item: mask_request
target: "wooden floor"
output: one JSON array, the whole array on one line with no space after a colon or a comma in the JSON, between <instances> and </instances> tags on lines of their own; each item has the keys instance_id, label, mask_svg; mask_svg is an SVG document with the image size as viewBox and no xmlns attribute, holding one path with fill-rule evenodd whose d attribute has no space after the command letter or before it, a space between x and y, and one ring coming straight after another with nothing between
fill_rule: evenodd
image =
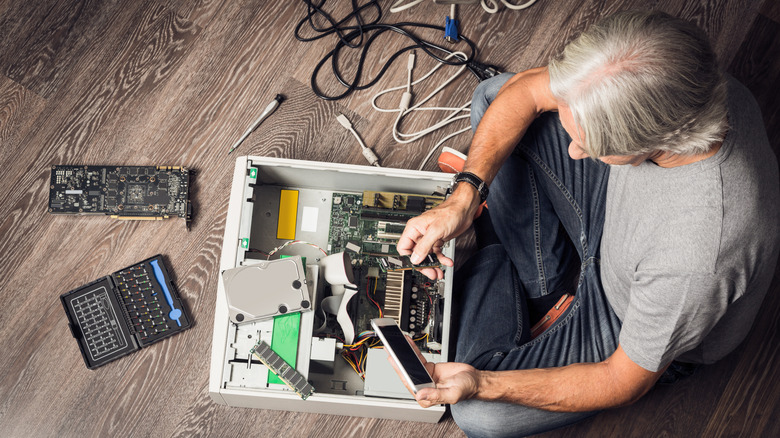
<instances>
[{"instance_id":1,"label":"wooden floor","mask_svg":"<svg viewBox=\"0 0 780 438\"><path fill-rule=\"evenodd\" d=\"M413 168L444 133L407 145L396 145L388 130L394 116L373 112L369 99L374 92L405 81L405 61L397 62L377 86L334 103L316 98L308 85L315 63L336 43L333 37L306 44L294 40L293 29L307 8L298 1L241 0L0 0L0 297L0 437L93 436L463 436L450 417L436 424L231 408L215 404L208 396L209 359L220 253L235 154L227 156L227 149L278 92L289 98L240 148L239 153L364 165L357 143L334 119L338 113L347 114L386 167ZM724 68L748 85L760 102L775 152L780 144L780 109L777 86L780 81L780 7L775 0L541 0L525 12L503 11L490 17L474 6L460 8L463 32L477 42L478 59L512 72L543 64L573 35L604 14L634 7L654 7L695 21L709 32ZM780 279L777 275L751 335L735 354L672 388L658 388L633 406L602 413L591 420L544 436L780 436L780 332L777 315L780 308ZM196 325L191 330L94 371L87 370L68 329L58 297L62 293L157 253L165 254ZM195 217L189 233L180 219L160 222L117 222L107 218L54 216L47 213L49 167L54 164L185 165L197 171L193 192ZM385 22L416 20L441 25L448 8L427 2L409 13L385 14ZM456 104L468 99L477 82L466 74L441 96L442 104ZM389 49L369 56L368 75L377 73L377 60L408 41L386 34L377 43ZM350 2L330 0L325 7L338 17L344 16ZM322 74L319 81L324 90L339 91L332 77ZM470 139L463 135L449 145L465 151ZM425 126L425 115L403 126L408 130ZM429 59L420 59L418 72L433 65ZM438 31L423 34L438 41Z\"/></svg>"}]
</instances>

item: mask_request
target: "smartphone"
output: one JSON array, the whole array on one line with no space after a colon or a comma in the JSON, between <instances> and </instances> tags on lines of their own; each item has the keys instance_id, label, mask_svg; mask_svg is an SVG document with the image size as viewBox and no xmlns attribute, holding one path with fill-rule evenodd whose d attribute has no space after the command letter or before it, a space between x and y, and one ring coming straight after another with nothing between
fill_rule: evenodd
<instances>
[{"instance_id":1,"label":"smartphone","mask_svg":"<svg viewBox=\"0 0 780 438\"><path fill-rule=\"evenodd\" d=\"M395 361L404 377L408 386L413 389L414 393L423 388L430 387L435 387L433 380L414 350L409 344L405 336L395 321L390 318L377 318L371 320L371 324L382 341L385 348Z\"/></svg>"}]
</instances>

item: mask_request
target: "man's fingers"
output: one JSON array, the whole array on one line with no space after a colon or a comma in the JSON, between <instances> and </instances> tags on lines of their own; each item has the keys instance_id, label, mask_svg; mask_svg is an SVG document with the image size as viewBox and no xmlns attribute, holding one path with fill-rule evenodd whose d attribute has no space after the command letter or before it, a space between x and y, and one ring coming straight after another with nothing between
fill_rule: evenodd
<instances>
[{"instance_id":1,"label":"man's fingers","mask_svg":"<svg viewBox=\"0 0 780 438\"><path fill-rule=\"evenodd\" d=\"M416 245L410 258L413 264L418 264L423 261L426 256L432 252L436 252L436 248L438 248L437 258L440 254L444 239L443 233L432 225L428 228L428 232L420 237L417 241Z\"/></svg>"},{"instance_id":2,"label":"man's fingers","mask_svg":"<svg viewBox=\"0 0 780 438\"><path fill-rule=\"evenodd\" d=\"M433 246L431 252L436 255L438 260L443 264L450 266L452 261L448 257L444 256L443 252L443 248L445 243L441 241L437 241Z\"/></svg>"},{"instance_id":3,"label":"man's fingers","mask_svg":"<svg viewBox=\"0 0 780 438\"><path fill-rule=\"evenodd\" d=\"M440 391L434 388L423 388L418 391L415 397L419 405L426 408L436 405L445 403L440 395Z\"/></svg>"},{"instance_id":4,"label":"man's fingers","mask_svg":"<svg viewBox=\"0 0 780 438\"><path fill-rule=\"evenodd\" d=\"M409 256L413 264L420 264L429 253L434 252L434 247L437 246L440 253L447 232L434 217L432 210L408 221L396 246L397 250L399 254Z\"/></svg>"},{"instance_id":5,"label":"man's fingers","mask_svg":"<svg viewBox=\"0 0 780 438\"><path fill-rule=\"evenodd\" d=\"M418 269L418 273L419 272L428 278L432 280L438 280L443 279L443 271L439 268L421 268L423 269Z\"/></svg>"},{"instance_id":6,"label":"man's fingers","mask_svg":"<svg viewBox=\"0 0 780 438\"><path fill-rule=\"evenodd\" d=\"M417 244L417 242L423 235L423 231L414 225L414 219L411 219L407 224L396 246L397 251L401 255L411 255Z\"/></svg>"},{"instance_id":7,"label":"man's fingers","mask_svg":"<svg viewBox=\"0 0 780 438\"><path fill-rule=\"evenodd\" d=\"M440 241L435 243L432 248L431 252L435 254L440 264L452 267L455 263L448 257L444 255L442 251L443 247L443 243ZM444 274L441 268L435 267L437 268L422 268L417 271L432 280L438 280L443 279ZM416 262L414 257L409 257L413 264L417 264L420 262Z\"/></svg>"}]
</instances>

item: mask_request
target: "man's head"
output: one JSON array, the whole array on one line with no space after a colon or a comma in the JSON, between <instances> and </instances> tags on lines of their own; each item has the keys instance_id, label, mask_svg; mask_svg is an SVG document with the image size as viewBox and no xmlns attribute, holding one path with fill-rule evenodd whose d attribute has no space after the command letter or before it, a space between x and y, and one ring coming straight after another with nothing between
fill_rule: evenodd
<instances>
[{"instance_id":1,"label":"man's head","mask_svg":"<svg viewBox=\"0 0 780 438\"><path fill-rule=\"evenodd\" d=\"M715 56L703 31L693 24L660 12L622 12L603 19L571 42L549 63L550 86L561 107L562 120L570 114L574 127L565 126L575 142L591 157L647 155L661 151L684 155L705 153L720 140L726 129L726 85Z\"/></svg>"}]
</instances>

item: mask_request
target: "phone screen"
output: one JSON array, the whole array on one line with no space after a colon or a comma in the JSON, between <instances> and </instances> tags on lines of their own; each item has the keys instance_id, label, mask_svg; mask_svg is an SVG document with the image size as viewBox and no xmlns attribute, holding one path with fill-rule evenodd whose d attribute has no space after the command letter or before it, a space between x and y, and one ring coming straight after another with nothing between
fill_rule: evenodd
<instances>
[{"instance_id":1,"label":"phone screen","mask_svg":"<svg viewBox=\"0 0 780 438\"><path fill-rule=\"evenodd\" d=\"M374 327L381 332L384 338L386 348L392 351L396 356L400 366L404 368L414 385L419 385L432 383L432 379L412 348L409 344L403 333L397 325L393 325L377 326Z\"/></svg>"}]
</instances>

